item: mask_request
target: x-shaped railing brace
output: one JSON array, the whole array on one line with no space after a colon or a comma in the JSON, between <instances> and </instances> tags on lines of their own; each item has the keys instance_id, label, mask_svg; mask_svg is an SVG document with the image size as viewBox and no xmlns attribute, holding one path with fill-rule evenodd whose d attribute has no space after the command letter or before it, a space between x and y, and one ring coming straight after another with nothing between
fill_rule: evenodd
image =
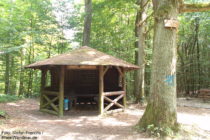
<instances>
[{"instance_id":1,"label":"x-shaped railing brace","mask_svg":"<svg viewBox=\"0 0 210 140\"><path fill-rule=\"evenodd\" d=\"M57 99L58 101L58 96L54 98L51 100L45 95L42 96L47 100L47 103L45 105L44 104L42 108L46 108L45 107L50 105L56 112L58 112L58 108L54 103Z\"/></svg>"},{"instance_id":2,"label":"x-shaped railing brace","mask_svg":"<svg viewBox=\"0 0 210 140\"><path fill-rule=\"evenodd\" d=\"M107 106L106 107L104 110L105 112L109 110L113 105L115 105L121 108L124 108L124 106L118 103L119 100L124 97L124 94L119 95L117 98L116 98L113 100L105 96L104 97L105 100L111 103Z\"/></svg>"}]
</instances>

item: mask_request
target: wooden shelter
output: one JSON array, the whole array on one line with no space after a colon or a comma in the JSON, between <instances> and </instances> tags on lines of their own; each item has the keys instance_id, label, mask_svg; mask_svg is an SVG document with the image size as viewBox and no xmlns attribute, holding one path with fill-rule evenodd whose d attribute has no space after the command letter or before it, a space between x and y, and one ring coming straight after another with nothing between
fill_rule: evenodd
<instances>
[{"instance_id":1,"label":"wooden shelter","mask_svg":"<svg viewBox=\"0 0 210 140\"><path fill-rule=\"evenodd\" d=\"M126 105L126 96L125 73L126 71L138 69L139 67L101 52L89 47L85 46L78 49L76 49L68 53L63 54L41 61L26 66L26 68L40 69L42 71L41 82L40 110L41 111L61 116L63 116L63 111L64 97L69 98L71 102L78 102L78 100L87 99L91 102L92 101L96 101L99 106L99 113L102 114L113 109L119 108L124 109ZM46 80L47 74L51 76L47 86L46 84Z\"/></svg>"}]
</instances>

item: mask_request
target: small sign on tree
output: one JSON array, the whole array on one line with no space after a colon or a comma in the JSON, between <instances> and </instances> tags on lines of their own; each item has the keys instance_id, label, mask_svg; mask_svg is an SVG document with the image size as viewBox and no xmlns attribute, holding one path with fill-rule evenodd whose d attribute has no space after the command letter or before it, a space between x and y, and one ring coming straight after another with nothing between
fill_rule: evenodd
<instances>
[{"instance_id":1,"label":"small sign on tree","mask_svg":"<svg viewBox=\"0 0 210 140\"><path fill-rule=\"evenodd\" d=\"M179 21L174 19L165 19L164 22L164 26L167 28L174 28L178 29L179 23Z\"/></svg>"}]
</instances>

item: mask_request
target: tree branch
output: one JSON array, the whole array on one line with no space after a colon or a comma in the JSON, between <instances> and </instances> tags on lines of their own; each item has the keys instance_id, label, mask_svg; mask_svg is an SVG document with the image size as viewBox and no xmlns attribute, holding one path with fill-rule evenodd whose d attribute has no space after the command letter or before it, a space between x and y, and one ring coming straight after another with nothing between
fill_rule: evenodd
<instances>
[{"instance_id":1,"label":"tree branch","mask_svg":"<svg viewBox=\"0 0 210 140\"><path fill-rule=\"evenodd\" d=\"M206 3L192 4L186 4L182 3L180 6L179 11L180 13L191 12L201 12L210 11L210 3Z\"/></svg>"},{"instance_id":2,"label":"tree branch","mask_svg":"<svg viewBox=\"0 0 210 140\"><path fill-rule=\"evenodd\" d=\"M145 22L152 16L154 15L154 12L151 13L151 14L146 17L147 18L142 21L136 24L138 25L135 26L140 26Z\"/></svg>"},{"instance_id":3,"label":"tree branch","mask_svg":"<svg viewBox=\"0 0 210 140\"><path fill-rule=\"evenodd\" d=\"M151 0L147 0L147 1L142 7L143 10Z\"/></svg>"}]
</instances>

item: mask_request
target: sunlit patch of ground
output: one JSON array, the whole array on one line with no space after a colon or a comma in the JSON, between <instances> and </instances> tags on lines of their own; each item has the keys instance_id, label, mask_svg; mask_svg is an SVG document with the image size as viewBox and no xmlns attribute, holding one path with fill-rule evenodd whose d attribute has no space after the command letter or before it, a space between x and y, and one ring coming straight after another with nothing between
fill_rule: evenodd
<instances>
[{"instance_id":1,"label":"sunlit patch of ground","mask_svg":"<svg viewBox=\"0 0 210 140\"><path fill-rule=\"evenodd\" d=\"M201 99L191 98L193 99L187 98L182 98L178 99L178 121L181 125L182 130L180 134L186 137L185 139L200 140L210 140L210 104L208 101L204 101Z\"/></svg>"},{"instance_id":2,"label":"sunlit patch of ground","mask_svg":"<svg viewBox=\"0 0 210 140\"><path fill-rule=\"evenodd\" d=\"M152 140L146 134L142 133L138 133L134 131L133 126L138 122L144 111L144 108L139 105L129 105L127 110L125 112L117 113L103 117L97 115L97 111L84 110L80 111L76 110L68 112L64 117L60 118L59 117L44 113L38 111L39 107L38 105L38 101L33 99L25 99L20 101L9 103L0 104L0 108L5 111L9 114L10 118L4 122L4 124L0 125L0 131L9 131L11 132L15 130L36 132L40 132L43 134L37 135L39 139L44 140L55 140L53 139L62 140ZM210 139L210 109L197 108L187 107L178 107L178 120L182 125L182 131L180 132L180 136L177 136L176 139L184 139L188 140L193 139L194 140Z\"/></svg>"}]
</instances>

